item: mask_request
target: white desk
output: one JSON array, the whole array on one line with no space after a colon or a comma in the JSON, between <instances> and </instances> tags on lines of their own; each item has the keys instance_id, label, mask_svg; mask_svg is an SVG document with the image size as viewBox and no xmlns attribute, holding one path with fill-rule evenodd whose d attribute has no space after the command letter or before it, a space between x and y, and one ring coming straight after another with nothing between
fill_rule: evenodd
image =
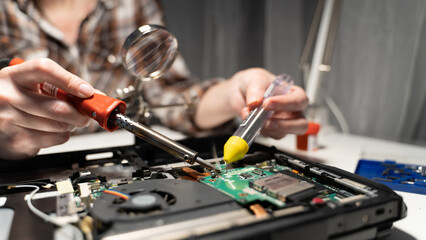
<instances>
[{"instance_id":1,"label":"white desk","mask_svg":"<svg viewBox=\"0 0 426 240\"><path fill-rule=\"evenodd\" d=\"M343 135L339 133L329 132L320 135L318 140L320 145L325 147L313 152L305 152L296 150L294 136L289 136L279 141L267 138L259 137L256 141L265 145L275 146L279 149L289 152L308 156L316 159L320 162L329 165L335 166L350 172L354 172L359 159L363 157L370 157L378 160L385 159L392 159L400 162L426 165L426 148L425 148L365 137L350 135ZM426 239L426 235L423 231L426 224L426 195L413 194L402 192L398 192L403 198L408 207L408 216L404 219L393 224L398 230L393 233L388 239L411 239ZM81 150L117 146L131 145L135 142L132 134L122 131L118 131L111 133L106 132L95 134L72 137L70 141L62 145L44 149L39 153L41 154ZM180 139L185 136L161 127L155 127L156 130L174 139Z\"/></svg>"}]
</instances>

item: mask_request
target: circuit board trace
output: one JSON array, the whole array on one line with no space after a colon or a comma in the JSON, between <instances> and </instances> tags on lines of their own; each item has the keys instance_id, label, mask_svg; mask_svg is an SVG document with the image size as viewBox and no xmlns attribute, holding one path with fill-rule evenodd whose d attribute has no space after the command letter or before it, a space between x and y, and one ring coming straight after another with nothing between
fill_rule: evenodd
<instances>
[{"instance_id":1,"label":"circuit board trace","mask_svg":"<svg viewBox=\"0 0 426 240\"><path fill-rule=\"evenodd\" d=\"M252 166L251 167L237 168L229 170L217 177L207 176L199 181L210 186L233 198L238 202L242 204L247 204L252 203L258 201L266 201L271 203L281 208L285 206L285 202L279 200L270 196L265 193L257 191L249 187L249 182L254 180L258 180L268 176L274 175L275 173Z\"/></svg>"}]
</instances>

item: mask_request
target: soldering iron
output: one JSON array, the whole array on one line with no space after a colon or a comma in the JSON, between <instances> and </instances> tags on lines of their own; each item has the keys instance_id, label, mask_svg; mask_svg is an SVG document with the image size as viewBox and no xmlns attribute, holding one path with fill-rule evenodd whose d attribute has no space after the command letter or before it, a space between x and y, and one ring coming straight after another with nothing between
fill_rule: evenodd
<instances>
[{"instance_id":1,"label":"soldering iron","mask_svg":"<svg viewBox=\"0 0 426 240\"><path fill-rule=\"evenodd\" d=\"M125 115L126 103L122 101L99 93L94 93L90 98L80 98L67 93L64 91L48 83L44 83L39 87L47 94L71 103L83 114L88 116L97 121L101 127L111 132L114 131L120 127L126 130L149 143L161 148L177 158L190 164L194 164L195 162L209 169L217 171L213 165L199 157L197 152L161 134L146 126L131 119ZM5 66L16 65L25 62L21 59L15 58L11 60L3 60Z\"/></svg>"}]
</instances>

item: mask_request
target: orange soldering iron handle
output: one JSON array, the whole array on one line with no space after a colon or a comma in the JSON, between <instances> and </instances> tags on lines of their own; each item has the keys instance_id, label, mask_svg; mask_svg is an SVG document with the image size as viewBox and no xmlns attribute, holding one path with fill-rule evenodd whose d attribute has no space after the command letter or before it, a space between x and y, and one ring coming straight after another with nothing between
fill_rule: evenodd
<instances>
[{"instance_id":1,"label":"orange soldering iron handle","mask_svg":"<svg viewBox=\"0 0 426 240\"><path fill-rule=\"evenodd\" d=\"M10 66L16 65L24 62L24 60L20 58L14 58L10 60L9 65Z\"/></svg>"},{"instance_id":2,"label":"orange soldering iron handle","mask_svg":"<svg viewBox=\"0 0 426 240\"><path fill-rule=\"evenodd\" d=\"M117 129L119 127L108 120L113 112L115 114L119 113L124 114L126 108L126 104L122 101L102 94L94 93L91 97L87 98L80 98L67 93L60 89L57 88L56 97L65 101L71 102L81 113L90 117L98 122L100 126L107 130L111 132Z\"/></svg>"},{"instance_id":3,"label":"orange soldering iron handle","mask_svg":"<svg viewBox=\"0 0 426 240\"><path fill-rule=\"evenodd\" d=\"M67 93L63 90L59 89L52 85L47 83L42 83L40 87L44 92L48 94L56 97L62 100L67 101L73 104L81 113L90 117L98 122L100 126L107 130L111 132L117 129L118 126L110 122L109 118L114 111L114 114L119 113L124 114L127 105L123 101L100 94L94 93L91 97L87 98L80 98ZM19 64L24 62L24 60L17 58L13 58L6 64L10 66Z\"/></svg>"},{"instance_id":4,"label":"orange soldering iron handle","mask_svg":"<svg viewBox=\"0 0 426 240\"><path fill-rule=\"evenodd\" d=\"M7 58L8 59L0 59L0 69L4 68L4 67L16 65L24 62L25 61L19 58L15 58L11 59Z\"/></svg>"}]
</instances>

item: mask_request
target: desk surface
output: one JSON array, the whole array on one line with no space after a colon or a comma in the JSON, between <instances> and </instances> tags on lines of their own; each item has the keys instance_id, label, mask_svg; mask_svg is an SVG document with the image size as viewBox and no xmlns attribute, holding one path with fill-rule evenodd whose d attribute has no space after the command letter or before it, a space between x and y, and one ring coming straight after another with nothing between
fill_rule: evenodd
<instances>
[{"instance_id":1,"label":"desk surface","mask_svg":"<svg viewBox=\"0 0 426 240\"><path fill-rule=\"evenodd\" d=\"M350 172L354 172L359 158L369 158L379 160L389 159L404 163L408 163L426 165L426 148L360 136L348 135L332 132L327 132L319 135L318 140L321 147L319 150L311 152L298 151L295 146L295 137L291 135L281 140L274 140L269 138L259 137L256 141L264 145L275 146L279 149L291 153L305 156L316 159L319 162L329 165L335 166ZM424 221L426 214L426 195L422 195L402 192L397 192L403 197L408 209L408 216L404 219L397 222L394 225L397 230L392 233L387 239L426 239L426 236L423 231ZM62 145L44 149L39 153L42 154L61 152L130 145L134 143L134 137L129 133L122 131L117 131L113 133L104 132L95 134L71 137L70 141ZM185 136L162 127L155 127L156 130L174 139L180 139Z\"/></svg>"}]
</instances>

